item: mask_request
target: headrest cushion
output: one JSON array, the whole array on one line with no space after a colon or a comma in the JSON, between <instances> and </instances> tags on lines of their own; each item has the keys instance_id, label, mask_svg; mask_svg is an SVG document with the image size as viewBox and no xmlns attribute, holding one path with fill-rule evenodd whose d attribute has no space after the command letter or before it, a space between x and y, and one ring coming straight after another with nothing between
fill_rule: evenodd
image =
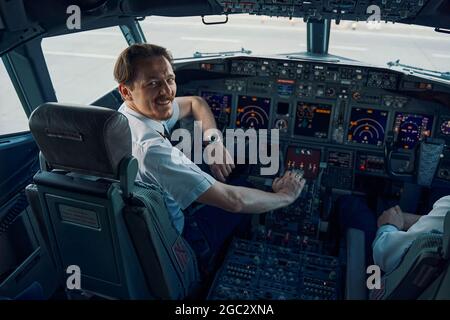
<instances>
[{"instance_id":1,"label":"headrest cushion","mask_svg":"<svg viewBox=\"0 0 450 320\"><path fill-rule=\"evenodd\" d=\"M57 103L47 103L38 107L31 115L29 121L30 130L37 144L51 168L67 170L85 174L103 176L118 179L120 162L123 158L131 156L131 134L127 119L124 115L117 111L101 107L63 104Z\"/></svg>"}]
</instances>

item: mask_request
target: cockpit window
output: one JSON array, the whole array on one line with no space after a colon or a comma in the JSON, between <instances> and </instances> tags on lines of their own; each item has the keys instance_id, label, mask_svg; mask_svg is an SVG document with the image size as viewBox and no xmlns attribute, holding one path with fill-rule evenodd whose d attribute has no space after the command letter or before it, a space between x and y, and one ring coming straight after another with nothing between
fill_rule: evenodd
<instances>
[{"instance_id":1,"label":"cockpit window","mask_svg":"<svg viewBox=\"0 0 450 320\"><path fill-rule=\"evenodd\" d=\"M366 22L356 22L342 21L338 26L333 22L331 25L330 48L329 53L376 65L387 67L388 62L400 60L400 63L416 67L440 71L450 71L450 39L448 35L435 32L434 28L401 24Z\"/></svg>"},{"instance_id":2,"label":"cockpit window","mask_svg":"<svg viewBox=\"0 0 450 320\"><path fill-rule=\"evenodd\" d=\"M29 131L28 120L20 101L8 75L8 74L2 61L0 61L0 136L20 132Z\"/></svg>"},{"instance_id":3,"label":"cockpit window","mask_svg":"<svg viewBox=\"0 0 450 320\"><path fill-rule=\"evenodd\" d=\"M175 18L169 17L151 16L140 22L148 42L159 44L170 49L175 58L193 57L196 53L205 56L220 52L224 53L245 51L249 51L253 54L274 54L306 51L306 25L302 19L272 18L265 16L256 16L245 14L236 14L230 16L227 24L204 25L200 17L179 17ZM216 22L225 20L223 16L204 17L206 22Z\"/></svg>"},{"instance_id":4,"label":"cockpit window","mask_svg":"<svg viewBox=\"0 0 450 320\"><path fill-rule=\"evenodd\" d=\"M42 42L42 47L52 81L58 101L68 103L89 104L96 100L117 86L113 77L113 70L115 62L121 51L128 46L121 32L119 27L101 29L71 34L49 38L44 38Z\"/></svg>"},{"instance_id":5,"label":"cockpit window","mask_svg":"<svg viewBox=\"0 0 450 320\"><path fill-rule=\"evenodd\" d=\"M200 17L179 17L175 18L154 16L147 17L141 24L148 42L154 43L170 48L175 58L197 57L205 57L221 53L230 55L234 53L249 52L256 55L279 54L293 54L307 51L307 26L303 19L297 18L270 17L244 14L229 15L229 23L214 25L204 25ZM387 67L388 62L400 59L400 63L427 69L442 71L450 71L450 43L448 35L435 32L433 28L401 24L341 21L338 26L333 19L331 26L329 45L329 53L335 55L379 66ZM223 16L216 17L205 17L205 21L212 22L224 20Z\"/></svg>"}]
</instances>

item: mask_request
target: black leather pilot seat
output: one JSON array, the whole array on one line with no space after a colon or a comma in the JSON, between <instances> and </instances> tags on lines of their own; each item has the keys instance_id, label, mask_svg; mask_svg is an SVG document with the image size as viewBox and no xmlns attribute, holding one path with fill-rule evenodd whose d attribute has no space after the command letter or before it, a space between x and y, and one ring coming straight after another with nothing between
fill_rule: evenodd
<instances>
[{"instance_id":1,"label":"black leather pilot seat","mask_svg":"<svg viewBox=\"0 0 450 320\"><path fill-rule=\"evenodd\" d=\"M68 267L74 265L80 268L81 279L81 291L108 298L131 299L182 299L193 295L198 284L199 276L193 251L172 225L160 190L157 186L134 182L138 171L137 162L131 155L131 132L126 117L114 110L91 106L82 106L48 103L37 108L30 117L30 129L41 151L41 170L34 176L34 184L27 188L28 195L39 199L32 203L34 211L40 214L54 259L59 268L58 275L64 286L71 273L65 273Z\"/></svg>"}]
</instances>

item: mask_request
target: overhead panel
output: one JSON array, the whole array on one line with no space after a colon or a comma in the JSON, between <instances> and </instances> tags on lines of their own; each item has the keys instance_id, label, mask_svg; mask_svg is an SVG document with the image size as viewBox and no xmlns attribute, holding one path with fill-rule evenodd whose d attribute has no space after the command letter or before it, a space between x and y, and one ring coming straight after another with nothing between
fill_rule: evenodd
<instances>
[{"instance_id":1,"label":"overhead panel","mask_svg":"<svg viewBox=\"0 0 450 320\"><path fill-rule=\"evenodd\" d=\"M425 5L427 4L428 0L382 0L375 1L363 0L310 0L306 1L300 0L217 0L223 9L223 13L231 14L236 13L246 13L260 15L290 17L302 17L306 20L328 18L326 19L365 21L365 20L397 22L409 18L414 18Z\"/></svg>"}]
</instances>

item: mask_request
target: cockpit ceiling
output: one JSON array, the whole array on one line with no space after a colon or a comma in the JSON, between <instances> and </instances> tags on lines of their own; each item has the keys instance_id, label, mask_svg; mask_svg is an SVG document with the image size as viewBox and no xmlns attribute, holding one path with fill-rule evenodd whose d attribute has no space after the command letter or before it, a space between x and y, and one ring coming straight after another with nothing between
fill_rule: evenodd
<instances>
[{"instance_id":1,"label":"cockpit ceiling","mask_svg":"<svg viewBox=\"0 0 450 320\"><path fill-rule=\"evenodd\" d=\"M243 13L283 17L295 17L302 18L306 21L323 19L364 21L369 20L398 22L450 29L450 1L445 0L270 0L95 0L0 0L0 55L21 43L37 37L43 37L122 24L125 20L154 15L179 17L188 16L228 15ZM82 30L67 30L66 25L68 15L67 10L70 5L78 5L81 11L82 25Z\"/></svg>"}]
</instances>

